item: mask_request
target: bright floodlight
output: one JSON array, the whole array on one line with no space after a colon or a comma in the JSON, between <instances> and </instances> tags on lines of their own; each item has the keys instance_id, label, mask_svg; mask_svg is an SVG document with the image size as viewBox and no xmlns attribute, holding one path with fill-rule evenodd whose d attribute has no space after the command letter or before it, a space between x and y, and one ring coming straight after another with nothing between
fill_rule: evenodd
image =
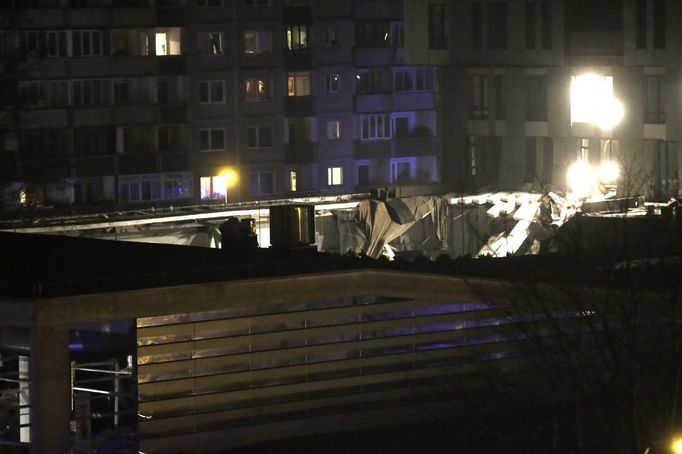
<instances>
[{"instance_id":1,"label":"bright floodlight","mask_svg":"<svg viewBox=\"0 0 682 454\"><path fill-rule=\"evenodd\" d=\"M611 130L620 123L624 115L624 109L622 103L614 98L605 101L598 111L599 113L596 122L602 130Z\"/></svg>"},{"instance_id":2,"label":"bright floodlight","mask_svg":"<svg viewBox=\"0 0 682 454\"><path fill-rule=\"evenodd\" d=\"M225 187L231 187L235 185L237 181L237 172L232 168L224 168L220 170L219 174L222 178L224 182Z\"/></svg>"},{"instance_id":3,"label":"bright floodlight","mask_svg":"<svg viewBox=\"0 0 682 454\"><path fill-rule=\"evenodd\" d=\"M617 163L610 161L605 161L601 163L599 170L599 178L602 183L610 184L615 183L618 179L620 175L620 169Z\"/></svg>"},{"instance_id":4,"label":"bright floodlight","mask_svg":"<svg viewBox=\"0 0 682 454\"><path fill-rule=\"evenodd\" d=\"M572 194L576 197L581 198L586 198L593 194L597 187L597 177L589 164L583 160L579 160L570 166L567 173L567 181Z\"/></svg>"},{"instance_id":5,"label":"bright floodlight","mask_svg":"<svg viewBox=\"0 0 682 454\"><path fill-rule=\"evenodd\" d=\"M682 438L678 438L673 442L671 447L674 454L682 454Z\"/></svg>"}]
</instances>

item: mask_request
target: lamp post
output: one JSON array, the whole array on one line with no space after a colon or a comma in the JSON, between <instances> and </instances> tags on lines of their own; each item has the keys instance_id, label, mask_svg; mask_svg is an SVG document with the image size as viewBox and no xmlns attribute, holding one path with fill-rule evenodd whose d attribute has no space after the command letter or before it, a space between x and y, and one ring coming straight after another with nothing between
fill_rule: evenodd
<instances>
[{"instance_id":1,"label":"lamp post","mask_svg":"<svg viewBox=\"0 0 682 454\"><path fill-rule=\"evenodd\" d=\"M220 169L219 174L218 174L222 181L224 188L224 202L226 206L228 202L228 193L229 189L237 184L238 179L238 175L235 169L231 167L227 167Z\"/></svg>"}]
</instances>

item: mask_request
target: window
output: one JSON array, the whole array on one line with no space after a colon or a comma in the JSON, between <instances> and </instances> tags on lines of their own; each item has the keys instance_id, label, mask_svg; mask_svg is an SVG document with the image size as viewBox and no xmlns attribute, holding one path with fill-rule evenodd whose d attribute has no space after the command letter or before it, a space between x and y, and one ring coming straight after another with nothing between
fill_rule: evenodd
<instances>
[{"instance_id":1,"label":"window","mask_svg":"<svg viewBox=\"0 0 682 454\"><path fill-rule=\"evenodd\" d=\"M327 182L328 186L339 186L343 184L343 167L328 167L327 170L328 181Z\"/></svg>"},{"instance_id":2,"label":"window","mask_svg":"<svg viewBox=\"0 0 682 454\"><path fill-rule=\"evenodd\" d=\"M391 43L389 38L390 28L389 30L390 23L386 21L365 21L361 22L356 22L355 26L356 36L356 46L364 48L372 48L389 47Z\"/></svg>"},{"instance_id":3,"label":"window","mask_svg":"<svg viewBox=\"0 0 682 454\"><path fill-rule=\"evenodd\" d=\"M224 81L222 80L212 80L208 81L201 81L199 88L200 88L199 99L200 103L224 103L225 101L224 94L225 96Z\"/></svg>"},{"instance_id":4,"label":"window","mask_svg":"<svg viewBox=\"0 0 682 454\"><path fill-rule=\"evenodd\" d=\"M340 75L337 73L329 73L327 76L327 92L330 93L335 93L340 91Z\"/></svg>"},{"instance_id":5,"label":"window","mask_svg":"<svg viewBox=\"0 0 682 454\"><path fill-rule=\"evenodd\" d=\"M261 78L247 79L245 82L245 87L246 101L250 102L265 101L271 101L271 78Z\"/></svg>"},{"instance_id":6,"label":"window","mask_svg":"<svg viewBox=\"0 0 682 454\"><path fill-rule=\"evenodd\" d=\"M493 77L494 88L495 106L495 118L498 120L504 120L506 113L506 107L504 97L504 76L500 75L497 75Z\"/></svg>"},{"instance_id":7,"label":"window","mask_svg":"<svg viewBox=\"0 0 682 454\"><path fill-rule=\"evenodd\" d=\"M392 183L405 183L414 180L416 173L416 158L393 158L391 161L391 179Z\"/></svg>"},{"instance_id":8,"label":"window","mask_svg":"<svg viewBox=\"0 0 682 454\"><path fill-rule=\"evenodd\" d=\"M490 2L488 5L488 32L487 36L488 40L488 48L494 50L501 50L507 48L507 3L503 2Z\"/></svg>"},{"instance_id":9,"label":"window","mask_svg":"<svg viewBox=\"0 0 682 454\"><path fill-rule=\"evenodd\" d=\"M64 80L54 80L50 81L39 81L23 82L19 83L19 94L21 102L24 108L25 107L63 108L69 106L68 91L69 82Z\"/></svg>"},{"instance_id":10,"label":"window","mask_svg":"<svg viewBox=\"0 0 682 454\"><path fill-rule=\"evenodd\" d=\"M653 43L655 49L665 49L666 39L666 29L665 25L666 21L666 17L665 0L653 0Z\"/></svg>"},{"instance_id":11,"label":"window","mask_svg":"<svg viewBox=\"0 0 682 454\"><path fill-rule=\"evenodd\" d=\"M166 80L157 80L156 87L156 97L157 103L161 104L165 104L169 103L169 82Z\"/></svg>"},{"instance_id":12,"label":"window","mask_svg":"<svg viewBox=\"0 0 682 454\"><path fill-rule=\"evenodd\" d=\"M269 30L256 30L252 31L244 31L244 38L245 54L253 54L268 53L272 52L272 32Z\"/></svg>"},{"instance_id":13,"label":"window","mask_svg":"<svg viewBox=\"0 0 682 454\"><path fill-rule=\"evenodd\" d=\"M404 23L401 21L395 21L390 23L390 42L392 47L400 48L404 48Z\"/></svg>"},{"instance_id":14,"label":"window","mask_svg":"<svg viewBox=\"0 0 682 454\"><path fill-rule=\"evenodd\" d=\"M525 26L526 32L526 49L535 49L536 45L536 1L527 1L526 4L526 22Z\"/></svg>"},{"instance_id":15,"label":"window","mask_svg":"<svg viewBox=\"0 0 682 454\"><path fill-rule=\"evenodd\" d=\"M202 32L198 34L199 40L199 50L200 54L205 55L223 55L223 32Z\"/></svg>"},{"instance_id":16,"label":"window","mask_svg":"<svg viewBox=\"0 0 682 454\"><path fill-rule=\"evenodd\" d=\"M124 104L128 103L129 99L128 81L124 79L113 79L112 82L112 90L113 96L112 100L113 104Z\"/></svg>"},{"instance_id":17,"label":"window","mask_svg":"<svg viewBox=\"0 0 682 454\"><path fill-rule=\"evenodd\" d=\"M155 43L154 50L154 55L158 56L181 55L181 29L178 27L166 27L164 28L157 28L154 32ZM207 43L204 47L209 48Z\"/></svg>"},{"instance_id":18,"label":"window","mask_svg":"<svg viewBox=\"0 0 682 454\"><path fill-rule=\"evenodd\" d=\"M614 161L618 161L619 151L619 143L618 139L600 139L600 162Z\"/></svg>"},{"instance_id":19,"label":"window","mask_svg":"<svg viewBox=\"0 0 682 454\"><path fill-rule=\"evenodd\" d=\"M473 2L471 6L472 6L472 19L471 17L472 31L471 39L472 45L472 49L477 50L482 48L483 25L482 20L482 3L478 2Z\"/></svg>"},{"instance_id":20,"label":"window","mask_svg":"<svg viewBox=\"0 0 682 454\"><path fill-rule=\"evenodd\" d=\"M499 180L499 170L502 144L500 136L473 136L469 138L468 156L469 172L471 187L476 189L485 186L497 184Z\"/></svg>"},{"instance_id":21,"label":"window","mask_svg":"<svg viewBox=\"0 0 682 454\"><path fill-rule=\"evenodd\" d=\"M156 45L155 50L155 55L160 56L169 55L168 37L166 33L155 33L155 41Z\"/></svg>"},{"instance_id":22,"label":"window","mask_svg":"<svg viewBox=\"0 0 682 454\"><path fill-rule=\"evenodd\" d=\"M672 197L677 197L679 184L678 177L678 162L676 145L674 142L658 141L657 146L656 175L656 179L654 189L655 197L659 200L668 200Z\"/></svg>"},{"instance_id":23,"label":"window","mask_svg":"<svg viewBox=\"0 0 682 454\"><path fill-rule=\"evenodd\" d=\"M371 182L371 178L370 169L371 169L369 161L362 161L357 163L357 177L358 185L363 186L368 186Z\"/></svg>"},{"instance_id":24,"label":"window","mask_svg":"<svg viewBox=\"0 0 682 454\"><path fill-rule=\"evenodd\" d=\"M73 56L98 56L103 55L102 36L102 32L99 30L76 30L71 32L72 40L72 52Z\"/></svg>"},{"instance_id":25,"label":"window","mask_svg":"<svg viewBox=\"0 0 682 454\"><path fill-rule=\"evenodd\" d=\"M258 125L254 126L248 126L248 147L253 149L264 148L268 148L272 146L272 127L264 125Z\"/></svg>"},{"instance_id":26,"label":"window","mask_svg":"<svg viewBox=\"0 0 682 454\"><path fill-rule=\"evenodd\" d=\"M409 137L414 125L415 119L415 112L406 112L404 113L392 113L391 115L393 136L397 138L404 138Z\"/></svg>"},{"instance_id":27,"label":"window","mask_svg":"<svg viewBox=\"0 0 682 454\"><path fill-rule=\"evenodd\" d=\"M539 19L540 29L540 41L542 49L551 49L552 43L552 5L551 1L543 1L539 2L532 0L526 2L526 49L536 49L538 41L537 37L538 31L538 10L540 13Z\"/></svg>"},{"instance_id":28,"label":"window","mask_svg":"<svg viewBox=\"0 0 682 454\"><path fill-rule=\"evenodd\" d=\"M582 161L589 162L589 158L590 144L589 138L581 138L580 140L578 152L578 159Z\"/></svg>"},{"instance_id":29,"label":"window","mask_svg":"<svg viewBox=\"0 0 682 454\"><path fill-rule=\"evenodd\" d=\"M225 200L227 196L228 176L208 176L200 178L200 194L201 200Z\"/></svg>"},{"instance_id":30,"label":"window","mask_svg":"<svg viewBox=\"0 0 682 454\"><path fill-rule=\"evenodd\" d=\"M542 181L544 185L548 185L552 184L553 176L554 155L553 150L553 138L545 137L543 139L542 162Z\"/></svg>"},{"instance_id":31,"label":"window","mask_svg":"<svg viewBox=\"0 0 682 454\"><path fill-rule=\"evenodd\" d=\"M180 144L180 132L179 127L175 126L159 126L157 136L158 149L163 151L166 150L170 150L179 146Z\"/></svg>"},{"instance_id":32,"label":"window","mask_svg":"<svg viewBox=\"0 0 682 454\"><path fill-rule=\"evenodd\" d=\"M419 91L434 90L434 71L432 67L406 67L404 68L398 68L394 69L394 92L409 91Z\"/></svg>"},{"instance_id":33,"label":"window","mask_svg":"<svg viewBox=\"0 0 682 454\"><path fill-rule=\"evenodd\" d=\"M385 93L390 92L391 88L389 79L390 75L386 69L363 69L356 72L356 93Z\"/></svg>"},{"instance_id":34,"label":"window","mask_svg":"<svg viewBox=\"0 0 682 454\"><path fill-rule=\"evenodd\" d=\"M290 190L292 192L296 192L297 190L297 171L295 170L290 170L289 174Z\"/></svg>"},{"instance_id":35,"label":"window","mask_svg":"<svg viewBox=\"0 0 682 454\"><path fill-rule=\"evenodd\" d=\"M311 94L310 81L310 72L297 72L295 73L289 73L287 81L288 96L308 96Z\"/></svg>"},{"instance_id":36,"label":"window","mask_svg":"<svg viewBox=\"0 0 682 454\"><path fill-rule=\"evenodd\" d=\"M224 129L218 128L211 128L209 129L204 129L200 130L200 151L217 151L224 150L225 146L224 139L225 132Z\"/></svg>"},{"instance_id":37,"label":"window","mask_svg":"<svg viewBox=\"0 0 682 454\"><path fill-rule=\"evenodd\" d=\"M664 78L660 76L646 76L644 88L645 90L645 117L644 119L645 123L663 123L666 121L665 114L665 109L663 91L663 82Z\"/></svg>"},{"instance_id":38,"label":"window","mask_svg":"<svg viewBox=\"0 0 682 454\"><path fill-rule=\"evenodd\" d=\"M329 47L337 46L339 44L337 32L335 29L330 28L326 28L325 33L325 45Z\"/></svg>"},{"instance_id":39,"label":"window","mask_svg":"<svg viewBox=\"0 0 682 454\"><path fill-rule=\"evenodd\" d=\"M68 31L26 31L24 35L25 47L26 52L31 53L35 53L38 55L48 57L66 57L68 54L67 43L68 45Z\"/></svg>"},{"instance_id":40,"label":"window","mask_svg":"<svg viewBox=\"0 0 682 454\"><path fill-rule=\"evenodd\" d=\"M526 157L525 166L524 183L534 183L536 179L536 142L537 144L536 137L526 137Z\"/></svg>"},{"instance_id":41,"label":"window","mask_svg":"<svg viewBox=\"0 0 682 454\"><path fill-rule=\"evenodd\" d=\"M648 29L647 24L648 20L647 13L647 6L648 0L636 0L636 19L635 40L637 49L647 49L647 35Z\"/></svg>"},{"instance_id":42,"label":"window","mask_svg":"<svg viewBox=\"0 0 682 454\"><path fill-rule=\"evenodd\" d=\"M308 25L290 25L287 28L286 36L287 34L287 48L292 51L308 49Z\"/></svg>"},{"instance_id":43,"label":"window","mask_svg":"<svg viewBox=\"0 0 682 454\"><path fill-rule=\"evenodd\" d=\"M390 138L390 130L383 114L373 114L369 115L361 115L361 139L366 140L385 139Z\"/></svg>"},{"instance_id":44,"label":"window","mask_svg":"<svg viewBox=\"0 0 682 454\"><path fill-rule=\"evenodd\" d=\"M249 174L249 184L250 194L253 196L266 195L270 195L274 193L274 174L269 171L261 171L259 172L254 172Z\"/></svg>"},{"instance_id":45,"label":"window","mask_svg":"<svg viewBox=\"0 0 682 454\"><path fill-rule=\"evenodd\" d=\"M547 121L547 89L546 76L528 76L527 79L526 95L527 103L527 121Z\"/></svg>"},{"instance_id":46,"label":"window","mask_svg":"<svg viewBox=\"0 0 682 454\"><path fill-rule=\"evenodd\" d=\"M327 121L326 126L327 124L327 138L332 140L341 138L340 131L340 124L341 124L339 120L334 120L332 121Z\"/></svg>"},{"instance_id":47,"label":"window","mask_svg":"<svg viewBox=\"0 0 682 454\"><path fill-rule=\"evenodd\" d=\"M471 79L472 87L471 109L470 112L473 119L483 119L488 118L489 110L489 103L488 99L489 87L489 77L485 75L473 75Z\"/></svg>"},{"instance_id":48,"label":"window","mask_svg":"<svg viewBox=\"0 0 682 454\"><path fill-rule=\"evenodd\" d=\"M147 175L125 175L119 177L118 186L118 192L119 202L130 202L156 200L171 200L192 198L192 179L191 174L149 174Z\"/></svg>"},{"instance_id":49,"label":"window","mask_svg":"<svg viewBox=\"0 0 682 454\"><path fill-rule=\"evenodd\" d=\"M443 3L444 4L432 4L428 6L428 20L429 42L429 48L434 49L445 49L448 45L448 30L449 26L448 15L448 5Z\"/></svg>"},{"instance_id":50,"label":"window","mask_svg":"<svg viewBox=\"0 0 682 454\"><path fill-rule=\"evenodd\" d=\"M571 123L599 123L603 118L599 109L613 104L613 77L594 74L585 74L571 77Z\"/></svg>"},{"instance_id":51,"label":"window","mask_svg":"<svg viewBox=\"0 0 682 454\"><path fill-rule=\"evenodd\" d=\"M219 7L223 6L222 4L222 0L197 0L197 6L202 7Z\"/></svg>"}]
</instances>

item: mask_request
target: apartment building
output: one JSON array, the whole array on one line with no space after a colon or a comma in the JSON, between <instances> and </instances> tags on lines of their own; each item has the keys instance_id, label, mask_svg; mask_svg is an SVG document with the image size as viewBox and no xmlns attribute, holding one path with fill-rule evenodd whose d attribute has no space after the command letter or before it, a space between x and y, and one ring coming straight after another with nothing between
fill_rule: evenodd
<instances>
[{"instance_id":1,"label":"apartment building","mask_svg":"<svg viewBox=\"0 0 682 454\"><path fill-rule=\"evenodd\" d=\"M676 24L682 16L682 3L672 0L553 0L549 1L481 0L420 1L406 0L405 27L408 63L437 65L439 69L442 157L442 173L460 190L474 190L485 187L506 190L525 188L568 190L567 172L576 161L600 184L609 178L621 194L639 194L662 201L679 195L680 90L681 34ZM614 177L616 167L619 171L617 181Z\"/></svg>"},{"instance_id":2,"label":"apartment building","mask_svg":"<svg viewBox=\"0 0 682 454\"><path fill-rule=\"evenodd\" d=\"M5 79L11 83L3 102L0 178L5 207L58 206L92 209L230 202L365 192L372 187L434 182L439 180L434 67L404 64L403 3L398 0L359 1L207 0L32 0L3 3L2 45Z\"/></svg>"}]
</instances>

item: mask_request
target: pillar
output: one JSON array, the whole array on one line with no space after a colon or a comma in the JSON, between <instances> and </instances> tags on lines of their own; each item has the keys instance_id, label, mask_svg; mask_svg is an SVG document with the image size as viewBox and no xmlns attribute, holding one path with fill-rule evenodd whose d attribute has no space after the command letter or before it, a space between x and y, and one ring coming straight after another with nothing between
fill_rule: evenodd
<instances>
[{"instance_id":1,"label":"pillar","mask_svg":"<svg viewBox=\"0 0 682 454\"><path fill-rule=\"evenodd\" d=\"M31 332L30 399L31 443L32 453L38 454L59 453L70 453L70 429L69 425L71 408L71 375L68 345L68 327L34 327Z\"/></svg>"}]
</instances>

